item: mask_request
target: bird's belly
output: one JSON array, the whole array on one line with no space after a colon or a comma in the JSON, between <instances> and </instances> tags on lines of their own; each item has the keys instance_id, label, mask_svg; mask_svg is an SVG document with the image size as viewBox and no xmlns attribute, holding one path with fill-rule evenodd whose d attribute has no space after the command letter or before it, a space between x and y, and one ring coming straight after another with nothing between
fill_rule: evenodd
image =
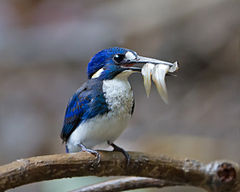
<instances>
[{"instance_id":1,"label":"bird's belly","mask_svg":"<svg viewBox=\"0 0 240 192\"><path fill-rule=\"evenodd\" d=\"M122 132L126 128L128 121L131 117L134 99L133 98L133 93L130 86L129 82L125 79L112 79L114 80L103 81L103 90L109 110L109 112L103 115L99 115L86 121L81 123L74 131L69 138L67 142L67 145L69 152L76 152L80 150L77 144L84 144L87 148L91 148L97 145L109 141L114 141Z\"/></svg>"},{"instance_id":2,"label":"bird's belly","mask_svg":"<svg viewBox=\"0 0 240 192\"><path fill-rule=\"evenodd\" d=\"M125 128L126 128L128 121L132 115L128 114L122 115L123 116L116 115L112 112L109 112L109 113L102 116L98 116L80 124L71 135L67 143L69 151L72 152L76 152L80 150L80 149L77 144L82 144L86 146L87 148L91 148L96 145L103 143L107 141L111 141L112 142L117 139Z\"/></svg>"}]
</instances>

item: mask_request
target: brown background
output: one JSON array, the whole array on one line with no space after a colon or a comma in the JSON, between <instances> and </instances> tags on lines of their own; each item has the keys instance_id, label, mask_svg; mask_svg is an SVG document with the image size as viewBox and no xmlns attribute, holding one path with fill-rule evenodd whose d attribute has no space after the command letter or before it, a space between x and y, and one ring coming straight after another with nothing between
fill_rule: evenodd
<instances>
[{"instance_id":1,"label":"brown background","mask_svg":"<svg viewBox=\"0 0 240 192\"><path fill-rule=\"evenodd\" d=\"M216 159L229 159L239 162L240 132L240 14L240 0L160 0L131 0L120 1L94 0L90 1L44 0L1 0L0 5L0 164L8 163L16 159L38 155L58 153L64 152L64 148L59 137L66 104L70 96L86 79L86 67L89 60L96 52L104 48L118 46L130 48L142 55L169 61L179 61L180 67L177 77L167 77L170 105L165 105L153 87L149 100L146 98L141 75L135 75L130 78L136 100L135 112L128 128L116 142L128 150L144 151L149 153L164 154L177 158L192 158L201 160L205 162ZM88 178L60 180L28 185L10 191L65 191L100 180L92 177ZM196 189L172 188L158 191L197 191Z\"/></svg>"}]
</instances>

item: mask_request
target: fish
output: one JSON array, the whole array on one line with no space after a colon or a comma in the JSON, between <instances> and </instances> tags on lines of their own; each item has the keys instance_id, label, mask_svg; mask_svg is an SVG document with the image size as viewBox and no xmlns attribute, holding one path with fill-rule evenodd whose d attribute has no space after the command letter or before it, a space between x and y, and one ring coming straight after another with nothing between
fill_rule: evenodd
<instances>
[{"instance_id":1,"label":"fish","mask_svg":"<svg viewBox=\"0 0 240 192\"><path fill-rule=\"evenodd\" d=\"M168 96L167 89L165 81L165 77L168 72L172 73L178 70L178 63L176 62L174 62L172 66L167 65L163 64L157 64L147 63L143 66L141 71L144 81L144 85L147 96L148 97L149 97L151 89L151 79L155 83L157 90L163 101L167 104L168 104Z\"/></svg>"}]
</instances>

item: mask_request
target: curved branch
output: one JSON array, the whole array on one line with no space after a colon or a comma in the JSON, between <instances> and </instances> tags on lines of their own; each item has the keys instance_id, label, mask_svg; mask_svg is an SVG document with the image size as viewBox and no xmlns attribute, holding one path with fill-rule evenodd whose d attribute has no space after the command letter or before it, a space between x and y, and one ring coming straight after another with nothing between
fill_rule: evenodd
<instances>
[{"instance_id":1,"label":"curved branch","mask_svg":"<svg viewBox=\"0 0 240 192\"><path fill-rule=\"evenodd\" d=\"M89 186L78 189L71 191L72 192L112 192L112 191L116 192L134 189L147 188L153 187L160 188L170 186L175 186L180 185L182 184L174 183L157 179L148 178L140 177L126 177L124 178L116 179Z\"/></svg>"},{"instance_id":2,"label":"curved branch","mask_svg":"<svg viewBox=\"0 0 240 192\"><path fill-rule=\"evenodd\" d=\"M120 152L112 152L100 151L101 157L101 161L99 165L95 167L93 166L95 158L96 157L86 152L82 152L70 154L62 154L41 156L18 160L6 165L0 166L0 191L2 191L19 186L39 181L70 177L85 176L134 176L155 178L184 185L188 185L205 188L209 191L227 191L228 188L232 191L238 191L240 188L239 184L240 178L240 173L238 164L227 161L216 161L206 165L194 160L176 160L162 156L155 156L142 153L133 152L129 152L131 159L130 164L126 166L125 158Z\"/></svg>"}]
</instances>

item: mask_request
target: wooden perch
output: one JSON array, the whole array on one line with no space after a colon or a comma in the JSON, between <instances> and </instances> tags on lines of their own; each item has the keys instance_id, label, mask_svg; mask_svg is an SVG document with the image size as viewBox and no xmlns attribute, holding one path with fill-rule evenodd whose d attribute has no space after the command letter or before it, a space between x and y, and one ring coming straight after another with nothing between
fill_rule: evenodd
<instances>
[{"instance_id":1,"label":"wooden perch","mask_svg":"<svg viewBox=\"0 0 240 192\"><path fill-rule=\"evenodd\" d=\"M116 192L134 189L151 188L156 187L154 188L159 188L171 186L180 186L181 184L169 182L157 179L141 177L123 177L125 178L116 179L104 182L97 184L92 185L78 189L71 191L72 192Z\"/></svg>"},{"instance_id":2,"label":"wooden perch","mask_svg":"<svg viewBox=\"0 0 240 192\"><path fill-rule=\"evenodd\" d=\"M208 164L204 164L194 160L176 160L162 156L155 156L142 153L133 152L129 152L131 159L130 163L127 167L126 164L125 159L121 153L117 152L112 152L100 151L101 157L100 165L93 167L95 156L85 152L82 152L70 154L62 154L41 156L18 160L6 165L0 166L0 192L8 189L35 182L60 178L87 176L133 176L154 178L174 183L178 183L180 185L184 185L200 187L212 192L215 191L220 192L227 191L236 192L240 190L240 172L239 165L236 163L228 161L215 161Z\"/></svg>"}]
</instances>

